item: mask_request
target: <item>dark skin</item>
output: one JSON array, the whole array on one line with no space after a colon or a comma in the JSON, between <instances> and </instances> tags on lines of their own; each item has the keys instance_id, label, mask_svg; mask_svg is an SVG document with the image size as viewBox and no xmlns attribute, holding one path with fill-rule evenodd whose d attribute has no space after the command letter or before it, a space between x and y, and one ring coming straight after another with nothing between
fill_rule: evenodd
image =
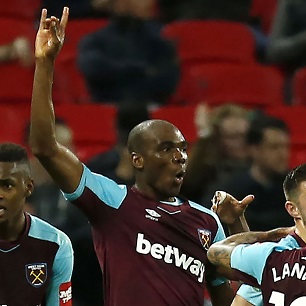
<instances>
[{"instance_id":1,"label":"dark skin","mask_svg":"<svg viewBox=\"0 0 306 306\"><path fill-rule=\"evenodd\" d=\"M0 162L0 239L11 242L16 241L22 232L23 232L25 225L24 206L27 198L33 191L34 187L32 179L30 177L28 165L15 162Z\"/></svg>"},{"instance_id":2,"label":"dark skin","mask_svg":"<svg viewBox=\"0 0 306 306\"><path fill-rule=\"evenodd\" d=\"M73 153L56 141L55 133L54 112L52 100L52 85L55 60L63 44L67 25L69 12L68 8L64 8L61 20L54 17L47 18L47 10L42 10L41 20L36 39L35 48L36 67L35 71L31 109L31 125L30 142L32 151L60 188L67 193L73 193L78 186L83 172L83 165ZM132 166L135 172L135 186L142 193L156 200L172 200L179 194L187 164L187 144L181 132L174 126L168 122L161 120L153 120L144 122L134 128L130 134L128 144ZM211 296L215 306L229 306L234 296L227 283L211 290ZM228 210L232 206L234 218L229 225L244 230L241 221L245 208L253 198L241 201L234 200L237 205L228 204ZM228 211L225 206L224 212Z\"/></svg>"}]
</instances>

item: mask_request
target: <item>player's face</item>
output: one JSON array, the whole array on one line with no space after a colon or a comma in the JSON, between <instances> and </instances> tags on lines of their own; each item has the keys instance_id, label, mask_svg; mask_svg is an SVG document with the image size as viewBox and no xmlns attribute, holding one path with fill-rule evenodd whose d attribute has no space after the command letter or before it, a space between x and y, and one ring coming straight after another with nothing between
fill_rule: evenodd
<instances>
[{"instance_id":1,"label":"player's face","mask_svg":"<svg viewBox=\"0 0 306 306\"><path fill-rule=\"evenodd\" d=\"M145 182L149 187L157 199L162 200L166 200L170 197L178 195L183 182L183 179L186 171L187 163L187 144L181 132L173 126L169 125L159 126L154 128L151 133L147 135L145 142L144 165L143 171L144 171Z\"/></svg>"},{"instance_id":2,"label":"player's face","mask_svg":"<svg viewBox=\"0 0 306 306\"><path fill-rule=\"evenodd\" d=\"M26 165L22 165L12 162L0 162L0 224L6 223L10 223L16 221L23 213L23 209L25 202L26 197L29 196L33 189L33 185L31 180L28 175Z\"/></svg>"}]
</instances>

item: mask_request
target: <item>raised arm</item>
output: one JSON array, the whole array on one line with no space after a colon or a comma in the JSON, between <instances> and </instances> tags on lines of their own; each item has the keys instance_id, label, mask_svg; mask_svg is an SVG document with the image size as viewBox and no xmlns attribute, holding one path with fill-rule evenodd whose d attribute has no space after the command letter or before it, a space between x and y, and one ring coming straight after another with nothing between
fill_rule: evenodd
<instances>
[{"instance_id":1,"label":"raised arm","mask_svg":"<svg viewBox=\"0 0 306 306\"><path fill-rule=\"evenodd\" d=\"M215 265L222 268L229 269L231 268L231 254L235 247L240 244L252 244L258 242L273 241L277 241L293 231L293 227L289 228L280 228L265 232L246 232L234 235L231 236L221 241L212 244L208 251L207 255L210 262ZM230 274L226 274L227 278ZM225 273L220 272L224 275Z\"/></svg>"},{"instance_id":2,"label":"raised arm","mask_svg":"<svg viewBox=\"0 0 306 306\"><path fill-rule=\"evenodd\" d=\"M60 21L57 17L47 18L47 9L42 10L40 23L35 42L35 69L33 89L31 109L30 145L33 153L39 160L43 166L49 173L53 179L64 192L71 193L77 188L82 174L83 168L82 164L75 155L56 141L55 132L55 117L52 99L52 89L54 66L55 60L63 44L65 35L65 31L68 20L69 8L65 7Z\"/></svg>"}]
</instances>

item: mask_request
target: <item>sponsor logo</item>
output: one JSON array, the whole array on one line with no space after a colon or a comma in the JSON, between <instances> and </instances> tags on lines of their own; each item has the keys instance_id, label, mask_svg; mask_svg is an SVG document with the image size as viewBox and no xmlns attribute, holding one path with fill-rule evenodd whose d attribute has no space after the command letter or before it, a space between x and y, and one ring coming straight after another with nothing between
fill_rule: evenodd
<instances>
[{"instance_id":1,"label":"sponsor logo","mask_svg":"<svg viewBox=\"0 0 306 306\"><path fill-rule=\"evenodd\" d=\"M205 250L209 250L208 249L210 245L211 237L211 232L209 230L203 229L197 229L198 233L199 239L202 245Z\"/></svg>"},{"instance_id":2,"label":"sponsor logo","mask_svg":"<svg viewBox=\"0 0 306 306\"><path fill-rule=\"evenodd\" d=\"M144 216L147 218L154 221L158 221L161 216L160 214L155 211L151 209L145 209L145 210L147 214Z\"/></svg>"},{"instance_id":3,"label":"sponsor logo","mask_svg":"<svg viewBox=\"0 0 306 306\"><path fill-rule=\"evenodd\" d=\"M27 280L33 287L37 288L43 285L45 282L47 278L47 264L45 263L39 263L35 264L29 264L25 266L25 270Z\"/></svg>"},{"instance_id":4,"label":"sponsor logo","mask_svg":"<svg viewBox=\"0 0 306 306\"><path fill-rule=\"evenodd\" d=\"M72 291L71 282L61 283L59 290L59 294L60 306L72 306Z\"/></svg>"},{"instance_id":5,"label":"sponsor logo","mask_svg":"<svg viewBox=\"0 0 306 306\"><path fill-rule=\"evenodd\" d=\"M137 237L136 250L140 254L147 255L151 255L154 259L163 260L167 264L171 264L186 271L188 271L192 274L196 276L199 283L203 283L204 278L205 266L201 261L185 254L180 252L180 250L176 247L169 245L164 246L164 245L157 243L152 244L149 240L145 239L144 234L138 233Z\"/></svg>"}]
</instances>

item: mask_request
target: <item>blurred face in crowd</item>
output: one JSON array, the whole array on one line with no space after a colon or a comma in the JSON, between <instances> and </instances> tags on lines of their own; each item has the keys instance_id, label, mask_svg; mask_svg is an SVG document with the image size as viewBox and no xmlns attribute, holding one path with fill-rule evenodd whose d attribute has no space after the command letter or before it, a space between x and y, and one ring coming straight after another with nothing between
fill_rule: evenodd
<instances>
[{"instance_id":1,"label":"blurred face in crowd","mask_svg":"<svg viewBox=\"0 0 306 306\"><path fill-rule=\"evenodd\" d=\"M147 19L145 18L150 18L154 10L155 0L112 0L111 3L111 7L113 12L118 15L125 15L137 17Z\"/></svg>"},{"instance_id":2,"label":"blurred face in crowd","mask_svg":"<svg viewBox=\"0 0 306 306\"><path fill-rule=\"evenodd\" d=\"M219 128L219 134L221 146L224 155L229 158L238 159L245 159L248 155L246 144L246 134L249 127L249 123L247 119L243 117L233 116L228 116L221 121Z\"/></svg>"},{"instance_id":3,"label":"blurred face in crowd","mask_svg":"<svg viewBox=\"0 0 306 306\"><path fill-rule=\"evenodd\" d=\"M64 124L56 124L55 127L55 133L57 141L67 148L73 152L74 151L73 138L73 133L71 129L67 126Z\"/></svg>"},{"instance_id":4,"label":"blurred face in crowd","mask_svg":"<svg viewBox=\"0 0 306 306\"><path fill-rule=\"evenodd\" d=\"M288 133L282 130L273 128L268 128L264 131L264 135L261 143L257 145L253 145L251 150L253 159L262 170L268 174L271 173L282 174L288 170L289 157L290 149L290 141Z\"/></svg>"}]
</instances>

